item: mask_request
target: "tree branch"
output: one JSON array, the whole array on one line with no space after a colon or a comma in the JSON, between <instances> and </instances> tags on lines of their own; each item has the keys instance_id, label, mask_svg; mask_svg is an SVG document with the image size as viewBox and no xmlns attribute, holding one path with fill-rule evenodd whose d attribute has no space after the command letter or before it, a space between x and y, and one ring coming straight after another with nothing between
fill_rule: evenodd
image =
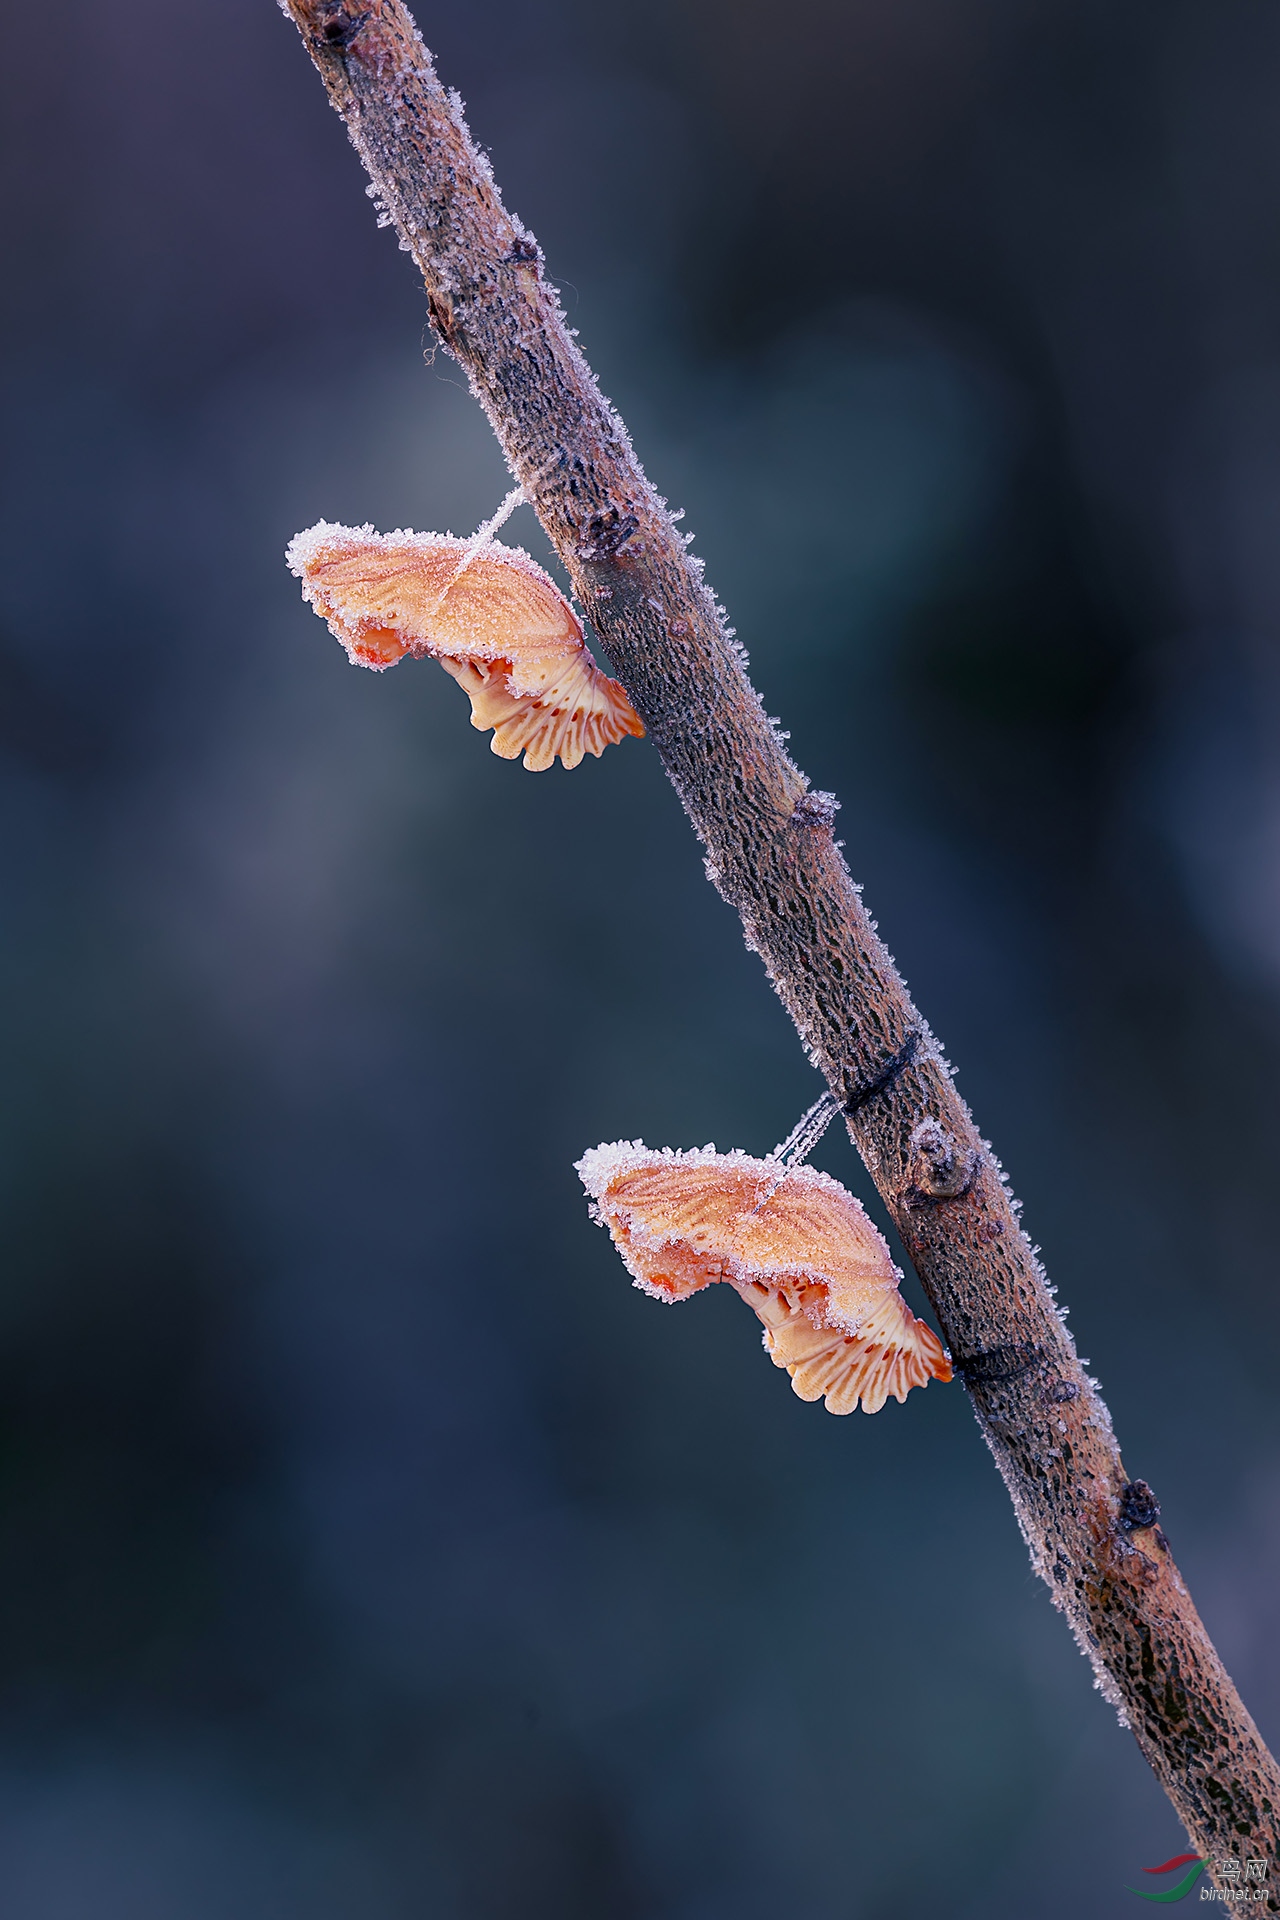
<instances>
[{"instance_id":1,"label":"tree branch","mask_svg":"<svg viewBox=\"0 0 1280 1920\"><path fill-rule=\"evenodd\" d=\"M367 169L379 202L423 273L434 330L465 372L659 753L707 854L708 875L737 912L814 1061L847 1111L849 1132L882 1194L933 1306L1017 1514L1034 1565L1204 1857L1277 1858L1280 1774L1214 1649L1174 1564L1149 1487L1126 1476L1106 1407L1081 1366L999 1168L954 1087L937 1045L875 932L831 833L832 808L792 764L724 629L716 603L567 329L535 240L504 210L487 163L472 144L457 97L446 94L401 0L284 0ZM1280 1875L1259 1906L1280 1912Z\"/></svg>"}]
</instances>

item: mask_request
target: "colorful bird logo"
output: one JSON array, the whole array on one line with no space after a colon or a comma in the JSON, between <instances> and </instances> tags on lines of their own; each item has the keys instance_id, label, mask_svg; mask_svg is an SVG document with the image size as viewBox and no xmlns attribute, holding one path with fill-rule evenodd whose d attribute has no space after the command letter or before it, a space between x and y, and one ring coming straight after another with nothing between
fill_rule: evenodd
<instances>
[{"instance_id":1,"label":"colorful bird logo","mask_svg":"<svg viewBox=\"0 0 1280 1920\"><path fill-rule=\"evenodd\" d=\"M1205 1860L1193 1854L1182 1854L1172 1858L1160 1866L1143 1870L1149 1874L1160 1875L1170 1873L1183 1866L1188 1866L1188 1872L1172 1886L1160 1891L1151 1891L1129 1888L1127 1890L1148 1901L1167 1903L1183 1899L1206 1868Z\"/></svg>"}]
</instances>

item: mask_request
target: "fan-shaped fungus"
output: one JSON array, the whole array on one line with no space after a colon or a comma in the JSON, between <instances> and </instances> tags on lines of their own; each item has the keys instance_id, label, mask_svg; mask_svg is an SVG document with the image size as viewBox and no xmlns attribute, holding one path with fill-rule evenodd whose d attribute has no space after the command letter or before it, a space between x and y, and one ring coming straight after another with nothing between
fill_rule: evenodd
<instances>
[{"instance_id":1,"label":"fan-shaped fungus","mask_svg":"<svg viewBox=\"0 0 1280 1920\"><path fill-rule=\"evenodd\" d=\"M679 1301L717 1280L731 1284L765 1324L764 1345L777 1365L786 1368L801 1399L824 1399L832 1413L877 1412L890 1395L903 1402L911 1387L953 1377L950 1362L933 1331L912 1314L902 1299L887 1245L857 1200L832 1178L806 1165L792 1166L779 1181L778 1161L755 1159L741 1152L649 1150L640 1142L619 1142L590 1149L576 1165L598 1221L607 1227L636 1285L660 1300Z\"/></svg>"},{"instance_id":2,"label":"fan-shaped fungus","mask_svg":"<svg viewBox=\"0 0 1280 1920\"><path fill-rule=\"evenodd\" d=\"M323 522L294 538L285 553L288 566L302 580L304 596L347 650L351 662L382 671L407 654L435 657L471 699L473 726L493 730L492 751L506 759L524 755L525 768L544 771L558 755L567 769L576 766L587 752L598 756L607 744L645 731L620 684L602 673L587 650L579 620L552 580L526 553L491 540L481 546L447 535L398 531L384 535Z\"/></svg>"}]
</instances>

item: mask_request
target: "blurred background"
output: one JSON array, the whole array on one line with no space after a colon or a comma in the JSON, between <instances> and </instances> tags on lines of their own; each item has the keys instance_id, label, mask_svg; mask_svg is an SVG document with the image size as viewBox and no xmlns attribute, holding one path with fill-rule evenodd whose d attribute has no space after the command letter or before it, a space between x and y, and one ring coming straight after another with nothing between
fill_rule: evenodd
<instances>
[{"instance_id":1,"label":"blurred background","mask_svg":"<svg viewBox=\"0 0 1280 1920\"><path fill-rule=\"evenodd\" d=\"M588 1220L571 1161L601 1139L768 1150L819 1090L645 743L536 777L492 757L456 688L430 664L353 672L282 566L286 538L319 518L470 532L509 484L482 415L425 331L425 304L292 27L268 1L69 3L13 15L3 144L5 489L0 597L0 1238L0 1908L9 1920L966 1920L1123 1915L1143 1871L1186 1847L1180 1828L1030 1572L1007 1500L957 1385L840 1422L794 1398L727 1288L659 1313ZM1280 921L1280 15L1257 0L791 0L650 0L612 10L573 0L425 0L418 17L662 492L681 507L802 768L838 795L852 868L1011 1177L1113 1410L1130 1472L1150 1480L1202 1613L1265 1733L1280 1735L1280 1407L1275 1390ZM870 1197L848 1142L832 1133L818 1162ZM546 552L527 509L506 536Z\"/></svg>"}]
</instances>

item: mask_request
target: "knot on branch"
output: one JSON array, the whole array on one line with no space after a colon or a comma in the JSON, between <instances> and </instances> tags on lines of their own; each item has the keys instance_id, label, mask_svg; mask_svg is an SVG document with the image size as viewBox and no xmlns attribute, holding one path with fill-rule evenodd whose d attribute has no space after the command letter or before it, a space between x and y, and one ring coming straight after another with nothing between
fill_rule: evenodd
<instances>
[{"instance_id":1,"label":"knot on branch","mask_svg":"<svg viewBox=\"0 0 1280 1920\"><path fill-rule=\"evenodd\" d=\"M328 50L345 53L361 30L367 25L372 16L368 8L349 13L344 0L323 0L316 32L314 37L318 45Z\"/></svg>"},{"instance_id":2,"label":"knot on branch","mask_svg":"<svg viewBox=\"0 0 1280 1920\"><path fill-rule=\"evenodd\" d=\"M908 1168L910 1180L901 1197L903 1205L909 1210L962 1197L974 1185L980 1158L976 1150L961 1147L936 1119L930 1117L919 1124L910 1135L911 1157Z\"/></svg>"},{"instance_id":3,"label":"knot on branch","mask_svg":"<svg viewBox=\"0 0 1280 1920\"><path fill-rule=\"evenodd\" d=\"M1110 1531L1110 1550L1116 1563L1128 1563L1145 1587L1153 1585L1159 1579L1159 1562L1135 1543L1131 1537L1133 1533L1148 1530L1160 1554L1169 1554L1169 1543L1158 1523L1161 1505L1146 1481L1136 1480L1127 1483L1120 1489L1116 1522Z\"/></svg>"},{"instance_id":4,"label":"knot on branch","mask_svg":"<svg viewBox=\"0 0 1280 1920\"><path fill-rule=\"evenodd\" d=\"M789 824L806 827L831 828L841 804L834 794L818 790L810 790L802 794L792 811Z\"/></svg>"},{"instance_id":5,"label":"knot on branch","mask_svg":"<svg viewBox=\"0 0 1280 1920\"><path fill-rule=\"evenodd\" d=\"M629 506L624 509L611 505L606 511L591 514L588 519L583 537L579 540L576 551L579 559L584 562L610 561L622 557L630 542L630 552L637 553L643 550L641 542L632 543L639 526L639 520Z\"/></svg>"},{"instance_id":6,"label":"knot on branch","mask_svg":"<svg viewBox=\"0 0 1280 1920\"><path fill-rule=\"evenodd\" d=\"M1148 1484L1142 1480L1127 1482L1120 1492L1118 1506L1118 1525L1129 1532L1152 1527L1158 1521L1161 1511L1160 1503Z\"/></svg>"}]
</instances>

